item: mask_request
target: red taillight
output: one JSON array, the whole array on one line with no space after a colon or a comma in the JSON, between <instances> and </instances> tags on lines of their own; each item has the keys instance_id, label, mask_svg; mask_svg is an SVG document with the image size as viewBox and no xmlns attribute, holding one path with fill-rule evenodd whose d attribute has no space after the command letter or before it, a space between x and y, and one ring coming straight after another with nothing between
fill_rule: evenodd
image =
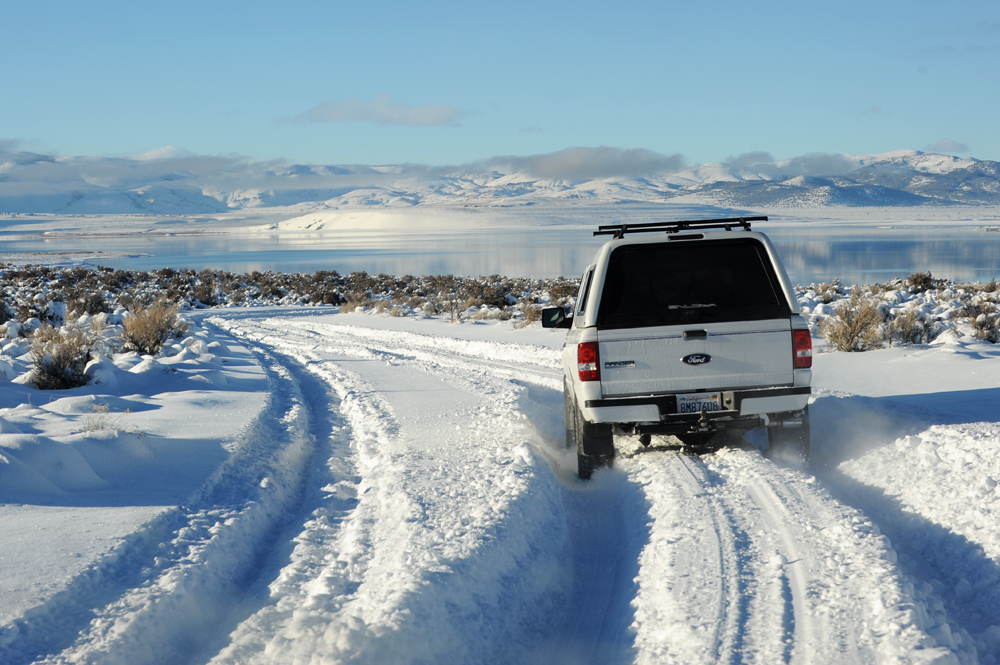
<instances>
[{"instance_id":1,"label":"red taillight","mask_svg":"<svg viewBox=\"0 0 1000 665\"><path fill-rule=\"evenodd\" d=\"M578 345L578 368L580 380L584 382L591 381L600 381L598 342L583 342Z\"/></svg>"},{"instance_id":2,"label":"red taillight","mask_svg":"<svg viewBox=\"0 0 1000 665\"><path fill-rule=\"evenodd\" d=\"M798 369L811 368L812 362L812 350L811 335L808 330L792 330L793 352L793 368Z\"/></svg>"}]
</instances>

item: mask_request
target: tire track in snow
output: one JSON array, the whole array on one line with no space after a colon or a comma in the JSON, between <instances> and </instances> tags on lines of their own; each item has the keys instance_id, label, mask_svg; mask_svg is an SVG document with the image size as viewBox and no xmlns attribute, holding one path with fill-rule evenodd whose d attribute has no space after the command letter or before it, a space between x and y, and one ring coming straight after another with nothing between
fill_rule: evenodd
<instances>
[{"instance_id":1,"label":"tire track in snow","mask_svg":"<svg viewBox=\"0 0 1000 665\"><path fill-rule=\"evenodd\" d=\"M231 322L228 327L286 355L313 372L340 394L342 414L350 424L359 477L358 505L337 530L320 533L308 526L298 537L292 562L270 586L277 601L243 622L213 663L290 662L301 659L366 662L524 662L527 646L550 621L553 606L564 588L564 572L557 562L564 554L566 539L560 496L555 480L527 444L533 435L515 409L522 389L510 379L501 379L481 368L473 372L394 348L329 329L315 330L307 323L290 330L287 320Z\"/></svg>"},{"instance_id":2,"label":"tire track in snow","mask_svg":"<svg viewBox=\"0 0 1000 665\"><path fill-rule=\"evenodd\" d=\"M626 480L612 482L611 503L622 503L581 518L578 508L587 505L571 481L564 499L569 513L571 541L594 544L594 550L574 560L584 570L576 572L573 595L564 613L565 626L540 638L538 652L553 662L625 662L634 658L636 662L867 662L882 659L921 663L952 656L946 649L935 648L925 611L891 561L891 550L869 522L850 509L835 503L809 478L770 463L754 451L728 450L703 459L654 454L620 462ZM372 340L357 329L340 336L335 324L320 328L299 319L300 344L319 353L341 353L350 358L416 366L480 390L493 377L512 383L525 380L546 393L559 371L539 367L533 376L511 362L482 358L459 343L439 344L428 336L416 350L409 347L413 335L382 331ZM549 450L557 475L565 474L566 456ZM548 422L536 424L554 440L563 426ZM586 587L594 569L611 566L599 582ZM580 634L592 638L570 650L566 644ZM619 610L627 595L634 595L632 612ZM632 613L634 637L620 628ZM602 472L609 478L621 472Z\"/></svg>"},{"instance_id":3,"label":"tire track in snow","mask_svg":"<svg viewBox=\"0 0 1000 665\"><path fill-rule=\"evenodd\" d=\"M109 559L84 573L85 582L75 583L42 611L29 613L21 623L19 636L0 651L3 663L175 663L191 656L214 632L231 598L250 583L260 565L262 556L299 501L303 474L313 445L300 391L283 367L268 355L258 356L273 389L268 404L240 438L238 447L187 505L175 507L127 542Z\"/></svg>"},{"instance_id":4,"label":"tire track in snow","mask_svg":"<svg viewBox=\"0 0 1000 665\"><path fill-rule=\"evenodd\" d=\"M619 464L631 482L642 488L648 502L652 527L639 561L634 629L637 663L740 663L746 637L747 615L755 581L749 570L745 549L748 537L734 521L727 506L720 499L720 483L698 459L672 452L653 452L638 455Z\"/></svg>"},{"instance_id":5,"label":"tire track in snow","mask_svg":"<svg viewBox=\"0 0 1000 665\"><path fill-rule=\"evenodd\" d=\"M755 637L743 658L753 654L756 662L816 662L863 663L896 660L900 662L957 662L956 655L936 641L929 632L936 623L906 574L896 564L896 555L877 527L859 511L836 502L812 477L767 461L754 450L729 449L702 459L706 466L720 477L726 490L721 495L741 529L753 537L752 554L760 599L751 604L750 631ZM790 631L792 642L766 641L758 643L756 638L781 635ZM773 621L783 615L792 619L785 632ZM765 618L760 626L751 624Z\"/></svg>"}]
</instances>

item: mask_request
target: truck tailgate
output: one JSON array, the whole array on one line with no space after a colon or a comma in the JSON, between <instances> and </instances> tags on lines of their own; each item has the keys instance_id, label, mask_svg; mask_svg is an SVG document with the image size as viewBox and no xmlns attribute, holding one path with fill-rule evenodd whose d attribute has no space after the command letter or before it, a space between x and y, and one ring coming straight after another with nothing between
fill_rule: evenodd
<instances>
[{"instance_id":1,"label":"truck tailgate","mask_svg":"<svg viewBox=\"0 0 1000 665\"><path fill-rule=\"evenodd\" d=\"M707 389L738 388L793 384L793 354L789 319L784 319L664 327L599 330L598 335L602 395L612 397L695 391Z\"/></svg>"}]
</instances>

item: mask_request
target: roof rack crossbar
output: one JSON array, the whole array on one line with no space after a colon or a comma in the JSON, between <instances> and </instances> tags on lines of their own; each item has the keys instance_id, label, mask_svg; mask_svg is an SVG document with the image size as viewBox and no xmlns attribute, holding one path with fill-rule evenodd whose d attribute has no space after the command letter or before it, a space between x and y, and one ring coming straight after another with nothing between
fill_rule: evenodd
<instances>
[{"instance_id":1,"label":"roof rack crossbar","mask_svg":"<svg viewBox=\"0 0 1000 665\"><path fill-rule=\"evenodd\" d=\"M594 232L594 236L605 235L611 235L615 238L622 238L627 233L652 232L665 232L669 234L688 230L720 228L731 232L735 226L747 231L751 230L751 221L768 221L768 216L753 216L751 217L743 217L701 220L684 220L680 221L627 224L599 225L599 230Z\"/></svg>"}]
</instances>

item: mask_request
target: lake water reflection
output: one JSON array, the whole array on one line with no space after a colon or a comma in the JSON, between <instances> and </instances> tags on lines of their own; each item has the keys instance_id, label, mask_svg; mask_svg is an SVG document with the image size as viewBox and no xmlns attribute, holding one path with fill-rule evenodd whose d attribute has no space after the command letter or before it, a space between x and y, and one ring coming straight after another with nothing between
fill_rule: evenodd
<instances>
[{"instance_id":1,"label":"lake water reflection","mask_svg":"<svg viewBox=\"0 0 1000 665\"><path fill-rule=\"evenodd\" d=\"M133 255L128 257L96 258L87 263L147 270L163 267L210 268L242 272L254 270L299 271L336 270L342 273L364 270L370 273L487 275L492 274L535 277L579 276L606 238L594 238L591 226L562 226L525 229L450 231L347 231L306 234L229 233L207 234L130 234L98 236L21 236L14 242L4 242L6 251L31 252L101 251ZM1000 276L1000 234L973 227L932 227L866 228L855 226L786 225L765 229L781 255L794 283L809 283L839 278L846 283L880 281L929 269L936 277L986 281Z\"/></svg>"}]
</instances>

